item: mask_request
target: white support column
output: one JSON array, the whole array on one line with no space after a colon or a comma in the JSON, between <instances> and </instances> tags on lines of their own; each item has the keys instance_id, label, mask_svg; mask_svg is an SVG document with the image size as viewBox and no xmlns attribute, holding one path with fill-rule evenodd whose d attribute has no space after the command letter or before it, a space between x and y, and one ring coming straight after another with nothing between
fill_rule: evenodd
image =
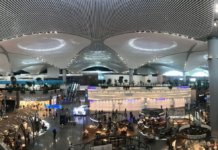
<instances>
[{"instance_id":1,"label":"white support column","mask_svg":"<svg viewBox=\"0 0 218 150\"><path fill-rule=\"evenodd\" d=\"M133 85L133 81L134 83L133 79L134 69L129 69L129 84L132 85Z\"/></svg>"},{"instance_id":2,"label":"white support column","mask_svg":"<svg viewBox=\"0 0 218 150\"><path fill-rule=\"evenodd\" d=\"M209 74L209 79L210 83L209 87L210 93L210 121L212 129L212 137L218 138L218 91L217 93L218 85L218 38L212 38L208 40L208 56Z\"/></svg>"},{"instance_id":3,"label":"white support column","mask_svg":"<svg viewBox=\"0 0 218 150\"><path fill-rule=\"evenodd\" d=\"M163 82L163 75L161 74L160 73L157 77L157 82L158 84L162 84Z\"/></svg>"},{"instance_id":4,"label":"white support column","mask_svg":"<svg viewBox=\"0 0 218 150\"><path fill-rule=\"evenodd\" d=\"M185 71L183 71L183 83L186 84L186 78Z\"/></svg>"},{"instance_id":5,"label":"white support column","mask_svg":"<svg viewBox=\"0 0 218 150\"><path fill-rule=\"evenodd\" d=\"M64 83L66 83L66 69L63 69L62 72L62 78Z\"/></svg>"}]
</instances>

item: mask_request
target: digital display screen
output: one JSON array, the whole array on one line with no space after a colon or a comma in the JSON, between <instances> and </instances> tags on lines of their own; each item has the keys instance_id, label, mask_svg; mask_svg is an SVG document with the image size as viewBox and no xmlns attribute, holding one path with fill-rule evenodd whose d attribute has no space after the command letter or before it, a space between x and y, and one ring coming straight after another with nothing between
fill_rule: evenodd
<instances>
[{"instance_id":1,"label":"digital display screen","mask_svg":"<svg viewBox=\"0 0 218 150\"><path fill-rule=\"evenodd\" d=\"M62 105L56 105L58 104L52 105L47 104L46 103L45 108L50 109L62 109Z\"/></svg>"}]
</instances>

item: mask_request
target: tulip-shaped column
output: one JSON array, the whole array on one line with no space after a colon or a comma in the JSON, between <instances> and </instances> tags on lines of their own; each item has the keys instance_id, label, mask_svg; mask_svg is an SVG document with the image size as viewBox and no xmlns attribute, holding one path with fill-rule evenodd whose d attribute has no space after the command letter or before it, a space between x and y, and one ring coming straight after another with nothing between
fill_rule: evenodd
<instances>
[{"instance_id":1,"label":"tulip-shaped column","mask_svg":"<svg viewBox=\"0 0 218 150\"><path fill-rule=\"evenodd\" d=\"M208 56L209 74L209 80L210 86L209 88L210 92L210 119L212 130L212 137L217 138L218 136L218 38L212 38L208 39Z\"/></svg>"}]
</instances>

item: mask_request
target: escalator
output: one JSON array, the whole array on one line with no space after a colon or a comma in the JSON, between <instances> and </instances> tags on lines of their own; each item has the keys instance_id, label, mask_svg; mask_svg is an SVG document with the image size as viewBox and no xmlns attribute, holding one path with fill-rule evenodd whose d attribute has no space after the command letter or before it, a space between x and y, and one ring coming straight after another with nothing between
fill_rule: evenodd
<instances>
[{"instance_id":1,"label":"escalator","mask_svg":"<svg viewBox=\"0 0 218 150\"><path fill-rule=\"evenodd\" d=\"M77 83L73 83L69 85L67 92L67 98L69 101L73 101L76 96L79 86L79 84Z\"/></svg>"}]
</instances>

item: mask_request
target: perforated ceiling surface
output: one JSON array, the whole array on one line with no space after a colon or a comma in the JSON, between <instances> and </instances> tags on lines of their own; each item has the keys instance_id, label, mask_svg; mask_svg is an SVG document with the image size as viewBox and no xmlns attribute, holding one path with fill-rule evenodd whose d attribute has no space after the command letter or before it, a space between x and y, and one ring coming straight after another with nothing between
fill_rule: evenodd
<instances>
[{"instance_id":1,"label":"perforated ceiling surface","mask_svg":"<svg viewBox=\"0 0 218 150\"><path fill-rule=\"evenodd\" d=\"M22 0L2 0L0 3L0 39L12 37L16 35L29 34L33 32L40 32L55 31L88 37L88 38L101 39L122 33L133 32L137 30L150 30L182 34L197 38L205 37L209 34L212 28L214 1L212 0L153 0L54 0L36 0L32 1Z\"/></svg>"}]
</instances>

